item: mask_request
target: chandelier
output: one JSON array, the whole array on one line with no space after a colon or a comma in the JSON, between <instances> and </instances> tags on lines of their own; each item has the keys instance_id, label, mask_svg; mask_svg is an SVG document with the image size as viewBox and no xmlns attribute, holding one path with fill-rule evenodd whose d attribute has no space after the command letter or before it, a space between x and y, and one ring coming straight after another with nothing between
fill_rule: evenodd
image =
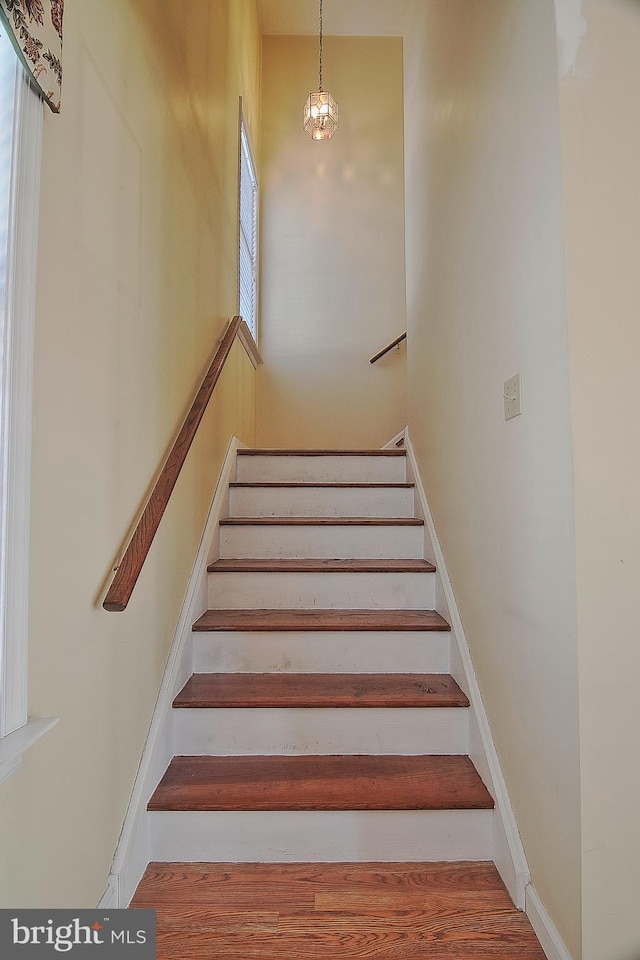
<instances>
[{"instance_id":1,"label":"chandelier","mask_svg":"<svg viewBox=\"0 0 640 960\"><path fill-rule=\"evenodd\" d=\"M323 0L319 0L319 83L317 92L310 93L303 110L303 128L313 140L330 140L338 128L338 104L328 92L323 90Z\"/></svg>"}]
</instances>

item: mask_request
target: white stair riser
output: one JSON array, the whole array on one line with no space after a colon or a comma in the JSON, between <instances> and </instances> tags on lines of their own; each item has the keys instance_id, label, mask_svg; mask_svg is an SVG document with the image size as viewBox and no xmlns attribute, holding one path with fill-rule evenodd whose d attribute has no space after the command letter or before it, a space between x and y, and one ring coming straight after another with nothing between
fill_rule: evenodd
<instances>
[{"instance_id":1,"label":"white stair riser","mask_svg":"<svg viewBox=\"0 0 640 960\"><path fill-rule=\"evenodd\" d=\"M450 668L450 632L392 631L328 631L324 632L302 631L283 632L221 631L193 634L193 670L197 673L215 672L356 673L448 673Z\"/></svg>"},{"instance_id":2,"label":"white stair riser","mask_svg":"<svg viewBox=\"0 0 640 960\"><path fill-rule=\"evenodd\" d=\"M370 609L433 609L435 601L435 573L379 573L331 572L315 573L293 572L221 572L208 575L208 603L210 609L238 609L253 608L276 609L311 608Z\"/></svg>"},{"instance_id":3,"label":"white stair riser","mask_svg":"<svg viewBox=\"0 0 640 960\"><path fill-rule=\"evenodd\" d=\"M232 488L230 489L229 516L236 517L410 517L414 515L414 491L410 488L373 488L369 489L325 487L291 488Z\"/></svg>"},{"instance_id":4,"label":"white stair riser","mask_svg":"<svg viewBox=\"0 0 640 960\"><path fill-rule=\"evenodd\" d=\"M149 813L150 857L156 861L260 862L431 861L486 860L493 858L492 839L493 810L438 810L434 811L254 811L220 812L162 811Z\"/></svg>"},{"instance_id":5,"label":"white stair riser","mask_svg":"<svg viewBox=\"0 0 640 960\"><path fill-rule=\"evenodd\" d=\"M345 559L419 559L423 557L423 528L419 526L301 525L255 526L224 526L220 526L220 556L224 559L295 559L300 558Z\"/></svg>"},{"instance_id":6,"label":"white stair riser","mask_svg":"<svg viewBox=\"0 0 640 960\"><path fill-rule=\"evenodd\" d=\"M306 456L302 455L286 456L255 456L239 455L237 459L237 481L243 482L404 482L406 477L406 458L393 456Z\"/></svg>"},{"instance_id":7,"label":"white stair riser","mask_svg":"<svg viewBox=\"0 0 640 960\"><path fill-rule=\"evenodd\" d=\"M172 710L173 748L175 755L301 755L372 754L383 755L464 754L468 752L468 709L462 708L292 708L180 708Z\"/></svg>"}]
</instances>

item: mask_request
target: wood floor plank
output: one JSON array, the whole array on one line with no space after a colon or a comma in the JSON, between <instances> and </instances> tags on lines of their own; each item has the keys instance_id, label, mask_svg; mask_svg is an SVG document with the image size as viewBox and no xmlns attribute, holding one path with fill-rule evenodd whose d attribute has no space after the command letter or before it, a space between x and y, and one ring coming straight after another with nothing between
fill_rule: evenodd
<instances>
[{"instance_id":1,"label":"wood floor plank","mask_svg":"<svg viewBox=\"0 0 640 960\"><path fill-rule=\"evenodd\" d=\"M445 944L426 944L418 939L410 939L403 931L390 934L370 928L364 935L350 936L347 930L320 942L307 938L297 939L276 934L269 937L240 935L222 938L213 934L206 938L194 933L190 939L177 935L163 937L156 960L255 960L345 960L516 960L546 960L538 944L530 946L524 945L520 936L515 943L487 943L485 938Z\"/></svg>"},{"instance_id":2,"label":"wood floor plank","mask_svg":"<svg viewBox=\"0 0 640 960\"><path fill-rule=\"evenodd\" d=\"M243 885L214 884L212 889L205 885L199 898L196 891L194 899L186 899L178 893L174 895L170 890L178 888L167 888L164 895L136 893L135 901L131 905L141 909L154 908L160 904L165 908L169 917L200 911L216 914L241 913L251 914L259 918L267 917L274 912L286 912L292 915L304 915L316 913L313 888L302 890L294 883L271 886L261 893L254 881Z\"/></svg>"},{"instance_id":3,"label":"wood floor plank","mask_svg":"<svg viewBox=\"0 0 640 960\"><path fill-rule=\"evenodd\" d=\"M431 573L436 571L434 564L422 559L317 559L302 558L298 559L219 559L207 566L210 573L243 572L318 573L383 573L387 572L398 573Z\"/></svg>"},{"instance_id":4,"label":"wood floor plank","mask_svg":"<svg viewBox=\"0 0 640 960\"><path fill-rule=\"evenodd\" d=\"M469 758L464 756L317 756L301 755L297 756L236 756L214 757L202 756L174 757L148 805L148 810L362 810L493 809L494 802Z\"/></svg>"},{"instance_id":5,"label":"wood floor plank","mask_svg":"<svg viewBox=\"0 0 640 960\"><path fill-rule=\"evenodd\" d=\"M149 865L130 906L158 910L158 960L250 960L361 960L515 960L546 960L526 916L513 907L493 863L419 864L154 864ZM295 894L296 887L304 888L304 896ZM309 895L315 905L309 908Z\"/></svg>"},{"instance_id":6,"label":"wood floor plank","mask_svg":"<svg viewBox=\"0 0 640 960\"><path fill-rule=\"evenodd\" d=\"M237 674L224 673L220 674L193 674L172 704L176 708L202 708L315 707L397 707L468 707L469 701L453 678L446 674L299 674L277 673L257 674L243 673Z\"/></svg>"},{"instance_id":7,"label":"wood floor plank","mask_svg":"<svg viewBox=\"0 0 640 960\"><path fill-rule=\"evenodd\" d=\"M371 481L364 482L326 481L308 480L310 481L234 481L229 484L230 488L306 488L341 489L415 489L415 483L406 481L391 482Z\"/></svg>"},{"instance_id":8,"label":"wood floor plank","mask_svg":"<svg viewBox=\"0 0 640 960\"><path fill-rule=\"evenodd\" d=\"M352 610L333 608L329 609L283 609L207 610L193 625L193 631L276 631L280 632L297 631L450 631L450 625L434 610Z\"/></svg>"},{"instance_id":9,"label":"wood floor plank","mask_svg":"<svg viewBox=\"0 0 640 960\"><path fill-rule=\"evenodd\" d=\"M238 456L272 456L287 457L294 456L317 457L333 456L356 457L406 457L406 451L393 449L359 449L355 450L341 449L279 449L257 448L242 448L237 451Z\"/></svg>"},{"instance_id":10,"label":"wood floor plank","mask_svg":"<svg viewBox=\"0 0 640 960\"><path fill-rule=\"evenodd\" d=\"M411 517L259 517L230 517L219 520L219 526L353 526L378 527L401 526L405 527L424 526L424 519Z\"/></svg>"},{"instance_id":11,"label":"wood floor plank","mask_svg":"<svg viewBox=\"0 0 640 960\"><path fill-rule=\"evenodd\" d=\"M412 922L403 926L366 923L358 926L345 921L334 924L325 921L321 930L306 931L304 925L301 931L291 930L284 925L275 933L261 933L250 931L223 934L194 932L189 935L160 932L158 960L197 958L203 960L265 958L272 960L358 960L362 958L377 960L516 960L546 960L532 931L519 929L516 922L514 930L497 928L493 918L488 918L489 936L484 927L464 930L452 940L428 936L421 927L414 931Z\"/></svg>"},{"instance_id":12,"label":"wood floor plank","mask_svg":"<svg viewBox=\"0 0 640 960\"><path fill-rule=\"evenodd\" d=\"M316 893L314 900L314 911L319 914L328 913L338 915L342 913L364 916L403 916L409 913L414 915L427 914L432 920L454 907L457 915L463 916L468 907L476 912L479 906L488 911L509 911L513 906L506 890L474 891L472 907L468 891L443 892L439 889L412 891L401 889L386 890L362 888L350 889L344 886L338 886L328 891L322 890Z\"/></svg>"},{"instance_id":13,"label":"wood floor plank","mask_svg":"<svg viewBox=\"0 0 640 960\"><path fill-rule=\"evenodd\" d=\"M402 911L381 911L378 915L370 913L364 916L343 911L314 915L291 915L280 918L278 930L291 936L310 937L315 934L318 941L348 928L351 936L366 936L374 927L373 919L377 916L384 924L386 934L404 932L409 932L424 943L434 942L440 944L472 939L474 934L480 939L489 926L493 936L501 939L503 943L511 941L520 934L518 927L526 925L512 918L512 906L506 905L498 907L490 903L466 899L452 901L440 898L437 903L427 902L422 912L417 915L405 916Z\"/></svg>"},{"instance_id":14,"label":"wood floor plank","mask_svg":"<svg viewBox=\"0 0 640 960\"><path fill-rule=\"evenodd\" d=\"M417 892L428 892L434 889L466 895L470 892L506 892L493 863L480 861L464 862L295 863L187 863L153 862L149 864L135 896L137 906L138 901L164 903L216 903L221 895L237 896L239 904L253 903L255 909L261 909L281 894L297 903L301 897L305 897L305 903L310 906L314 896L325 891L380 892L398 891L410 896Z\"/></svg>"},{"instance_id":15,"label":"wood floor plank","mask_svg":"<svg viewBox=\"0 0 640 960\"><path fill-rule=\"evenodd\" d=\"M192 932L200 934L214 933L219 936L241 932L246 934L259 932L278 933L281 911L274 907L269 910L245 909L231 902L227 904L221 903L215 909L204 905L190 905L165 903L162 907L162 929L164 934L176 933L183 935ZM131 907L135 909L157 909L157 905L152 901L139 900Z\"/></svg>"}]
</instances>

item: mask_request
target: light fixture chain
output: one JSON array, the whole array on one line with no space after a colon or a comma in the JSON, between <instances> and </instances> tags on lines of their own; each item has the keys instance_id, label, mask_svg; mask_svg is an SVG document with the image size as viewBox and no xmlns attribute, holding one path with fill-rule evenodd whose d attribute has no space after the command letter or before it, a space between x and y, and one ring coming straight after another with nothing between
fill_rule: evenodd
<instances>
[{"instance_id":1,"label":"light fixture chain","mask_svg":"<svg viewBox=\"0 0 640 960\"><path fill-rule=\"evenodd\" d=\"M319 5L319 91L322 92L323 88L323 9L323 0L320 0Z\"/></svg>"}]
</instances>

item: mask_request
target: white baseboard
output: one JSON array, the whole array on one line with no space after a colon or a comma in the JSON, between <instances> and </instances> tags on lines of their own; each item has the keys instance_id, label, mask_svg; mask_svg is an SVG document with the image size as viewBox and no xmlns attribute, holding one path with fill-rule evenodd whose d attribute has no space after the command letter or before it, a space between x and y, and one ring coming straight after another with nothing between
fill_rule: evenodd
<instances>
[{"instance_id":1,"label":"white baseboard","mask_svg":"<svg viewBox=\"0 0 640 960\"><path fill-rule=\"evenodd\" d=\"M493 796L496 804L494 823L494 859L498 870L516 906L521 910L525 909L525 891L530 879L530 873L503 777L462 623L422 481L408 429L403 430L407 459L407 478L415 481L416 509L425 521L425 555L436 564L436 609L450 622L452 629L452 674L468 695L471 705L470 756Z\"/></svg>"},{"instance_id":2,"label":"white baseboard","mask_svg":"<svg viewBox=\"0 0 640 960\"><path fill-rule=\"evenodd\" d=\"M21 765L24 752L58 723L58 718L36 718L30 717L23 725L4 736L0 737L0 783L18 770Z\"/></svg>"},{"instance_id":3,"label":"white baseboard","mask_svg":"<svg viewBox=\"0 0 640 960\"><path fill-rule=\"evenodd\" d=\"M526 886L526 913L535 933L548 960L573 960L571 955L552 921L535 889L531 883Z\"/></svg>"},{"instance_id":4,"label":"white baseboard","mask_svg":"<svg viewBox=\"0 0 640 960\"><path fill-rule=\"evenodd\" d=\"M115 877L110 876L105 891L97 904L96 909L103 910L118 908L118 886Z\"/></svg>"},{"instance_id":5,"label":"white baseboard","mask_svg":"<svg viewBox=\"0 0 640 960\"><path fill-rule=\"evenodd\" d=\"M207 609L207 565L216 555L216 534L219 519L225 515L229 485L236 463L236 452L242 444L232 436L220 474L176 629L151 723L121 834L117 846L105 896L114 896L109 902L110 906L127 907L151 857L150 835L146 807L148 800L171 759L172 753L170 715L173 699L192 673L192 623Z\"/></svg>"}]
</instances>

